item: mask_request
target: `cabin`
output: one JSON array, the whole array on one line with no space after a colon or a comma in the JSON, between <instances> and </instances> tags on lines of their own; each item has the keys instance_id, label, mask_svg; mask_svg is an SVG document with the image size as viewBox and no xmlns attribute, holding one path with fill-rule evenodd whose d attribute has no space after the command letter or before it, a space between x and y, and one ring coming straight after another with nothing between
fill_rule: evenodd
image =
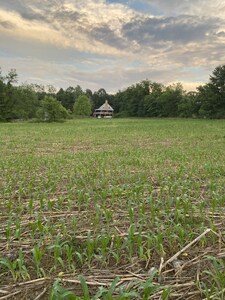
<instances>
[{"instance_id":1,"label":"cabin","mask_svg":"<svg viewBox=\"0 0 225 300\"><path fill-rule=\"evenodd\" d=\"M99 118L112 118L114 109L110 106L107 100L105 100L105 103L97 109L95 109L95 111L93 115L94 117Z\"/></svg>"}]
</instances>

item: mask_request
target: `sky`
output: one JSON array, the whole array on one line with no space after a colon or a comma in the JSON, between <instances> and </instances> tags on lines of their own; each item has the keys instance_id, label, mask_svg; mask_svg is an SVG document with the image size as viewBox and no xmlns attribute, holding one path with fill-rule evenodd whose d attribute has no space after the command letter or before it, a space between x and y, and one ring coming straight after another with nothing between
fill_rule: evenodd
<instances>
[{"instance_id":1,"label":"sky","mask_svg":"<svg viewBox=\"0 0 225 300\"><path fill-rule=\"evenodd\" d=\"M65 88L80 85L84 90L88 88L95 92L102 87L109 93L114 93L136 83L146 79L167 85L177 82L182 83L186 91L195 90L196 86L206 83L215 67L225 63L225 1L211 0L132 0L128 1L116 0L0 0L0 66L4 75L12 68L16 69L19 77L19 83L35 83Z\"/></svg>"}]
</instances>

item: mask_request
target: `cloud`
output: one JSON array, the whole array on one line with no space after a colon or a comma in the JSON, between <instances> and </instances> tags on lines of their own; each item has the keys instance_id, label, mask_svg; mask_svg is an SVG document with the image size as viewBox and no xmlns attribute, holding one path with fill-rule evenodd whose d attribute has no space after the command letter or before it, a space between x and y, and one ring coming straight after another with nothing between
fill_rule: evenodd
<instances>
[{"instance_id":1,"label":"cloud","mask_svg":"<svg viewBox=\"0 0 225 300\"><path fill-rule=\"evenodd\" d=\"M0 4L0 19L4 19L12 24L17 25L17 30L12 31L10 35L19 36L24 39L31 39L46 43L52 43L65 48L69 47L81 51L113 55L122 55L120 49L124 48L124 44L120 36L120 29L124 23L131 19L134 14L132 10L126 9L122 4L114 4L108 5L103 1L95 1L87 0L82 2L74 0L69 2L65 1L52 0L46 1L18 1L9 0L9 2Z\"/></svg>"},{"instance_id":2,"label":"cloud","mask_svg":"<svg viewBox=\"0 0 225 300\"><path fill-rule=\"evenodd\" d=\"M111 29L108 25L104 24L104 25L97 27L92 28L90 31L89 35L92 40L98 41L118 49L123 49L127 48L127 44L123 37L119 36L115 31Z\"/></svg>"},{"instance_id":3,"label":"cloud","mask_svg":"<svg viewBox=\"0 0 225 300\"><path fill-rule=\"evenodd\" d=\"M216 34L218 37L225 37L225 31L221 31Z\"/></svg>"},{"instance_id":4,"label":"cloud","mask_svg":"<svg viewBox=\"0 0 225 300\"><path fill-rule=\"evenodd\" d=\"M9 30L14 29L16 28L16 25L9 21L0 21L0 27L4 28L5 29L11 29Z\"/></svg>"},{"instance_id":5,"label":"cloud","mask_svg":"<svg viewBox=\"0 0 225 300\"><path fill-rule=\"evenodd\" d=\"M197 42L219 37L215 32L223 32L223 27L224 23L218 18L182 15L174 17L150 17L128 8L124 5L117 3L108 4L102 0L95 1L87 0L81 2L77 0L63 1L56 0L40 1L23 0L17 1L10 0L1 5L5 10L0 10L0 18L18 29L12 30L11 35L18 36L25 39L31 39L46 43L54 44L58 47L66 48L70 48L91 53L122 56L133 55L142 50L143 47L165 50L179 44L184 44ZM177 5L181 7L185 7L184 3L179 5L176 0L172 0L172 5ZM167 7L163 0L158 2L163 4Z\"/></svg>"},{"instance_id":6,"label":"cloud","mask_svg":"<svg viewBox=\"0 0 225 300\"><path fill-rule=\"evenodd\" d=\"M220 25L220 20L215 18L196 17L183 15L178 17L156 18L150 18L148 17L143 19L137 18L128 23L124 25L123 30L125 36L130 40L136 40L139 44L153 47L157 47L160 45L158 43L172 42L174 44L181 43L183 44L197 42L207 39L209 35L216 31Z\"/></svg>"},{"instance_id":7,"label":"cloud","mask_svg":"<svg viewBox=\"0 0 225 300\"><path fill-rule=\"evenodd\" d=\"M219 0L213 0L215 1L207 0L181 0L183 1L177 0L141 0L146 3L150 3L151 5L157 7L160 11L162 16L163 15L176 16L182 14L188 14L198 16L207 16L205 17L213 16L222 17L222 19L225 15L225 5L223 1Z\"/></svg>"},{"instance_id":8,"label":"cloud","mask_svg":"<svg viewBox=\"0 0 225 300\"><path fill-rule=\"evenodd\" d=\"M225 14L222 10L222 1L215 0L211 1L207 0L203 3L199 0L182 1L174 0L133 0L129 1L99 0L6 0L0 0L0 33L1 37L0 64L5 67L9 66L17 68L19 74L28 74L28 80L45 80L52 84L66 86L79 84L83 86L96 89L105 86L109 91L113 91L146 78L164 83L180 80L190 86L197 82L202 82L208 78L208 73L217 65L225 62L224 48L225 44ZM185 70L191 67L198 68L202 71L198 74L192 70L187 72ZM149 7L148 12L143 12L143 7ZM20 75L24 82L26 75ZM158 12L154 17L154 11Z\"/></svg>"}]
</instances>

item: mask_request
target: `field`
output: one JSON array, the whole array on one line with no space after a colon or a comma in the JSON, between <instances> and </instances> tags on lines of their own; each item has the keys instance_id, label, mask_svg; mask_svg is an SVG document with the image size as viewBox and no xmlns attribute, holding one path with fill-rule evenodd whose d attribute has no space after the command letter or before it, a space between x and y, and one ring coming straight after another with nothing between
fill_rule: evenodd
<instances>
[{"instance_id":1,"label":"field","mask_svg":"<svg viewBox=\"0 0 225 300\"><path fill-rule=\"evenodd\" d=\"M22 123L0 124L0 299L142 299L225 299L225 137L225 122L209 120L153 119L113 119L109 120L87 119L80 119L61 123L48 124L40 123Z\"/></svg>"}]
</instances>

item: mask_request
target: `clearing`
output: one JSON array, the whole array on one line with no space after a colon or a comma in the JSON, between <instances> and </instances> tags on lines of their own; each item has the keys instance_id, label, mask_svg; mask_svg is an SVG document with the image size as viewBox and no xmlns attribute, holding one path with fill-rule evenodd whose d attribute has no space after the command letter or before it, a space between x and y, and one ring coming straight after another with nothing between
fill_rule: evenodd
<instances>
[{"instance_id":1,"label":"clearing","mask_svg":"<svg viewBox=\"0 0 225 300\"><path fill-rule=\"evenodd\" d=\"M225 299L225 183L225 120L137 119L80 119L57 124L27 123L0 124L0 299L186 299Z\"/></svg>"}]
</instances>

